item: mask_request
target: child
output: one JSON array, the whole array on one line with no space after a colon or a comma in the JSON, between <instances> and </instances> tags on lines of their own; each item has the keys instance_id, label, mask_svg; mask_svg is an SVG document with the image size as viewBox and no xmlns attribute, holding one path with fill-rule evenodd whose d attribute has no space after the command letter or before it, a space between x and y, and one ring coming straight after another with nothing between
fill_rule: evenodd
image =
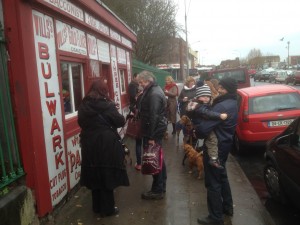
<instances>
[{"instance_id":1,"label":"child","mask_svg":"<svg viewBox=\"0 0 300 225\"><path fill-rule=\"evenodd\" d=\"M193 123L193 124L195 128L200 121L200 120L205 119L211 119L216 120L220 119L223 120L227 119L227 114L225 113L220 113L214 112L210 110L211 102L211 93L210 89L208 85L204 84L203 86L199 87L196 88L196 102L190 102L187 107L187 111L189 111L188 115L189 114ZM209 164L217 168L222 169L223 169L223 166L221 166L218 157L218 140L213 130L205 139L205 143L207 147L208 154L210 158Z\"/></svg>"}]
</instances>

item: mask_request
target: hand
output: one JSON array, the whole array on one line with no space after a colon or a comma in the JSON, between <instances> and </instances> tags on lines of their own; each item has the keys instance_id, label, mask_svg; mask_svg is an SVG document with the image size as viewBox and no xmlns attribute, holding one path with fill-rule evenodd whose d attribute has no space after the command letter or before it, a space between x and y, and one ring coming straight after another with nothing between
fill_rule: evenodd
<instances>
[{"instance_id":1,"label":"hand","mask_svg":"<svg viewBox=\"0 0 300 225\"><path fill-rule=\"evenodd\" d=\"M188 101L188 97L184 97L183 100L184 102Z\"/></svg>"},{"instance_id":2,"label":"hand","mask_svg":"<svg viewBox=\"0 0 300 225\"><path fill-rule=\"evenodd\" d=\"M222 120L226 120L228 116L228 114L226 113L222 113L221 115L220 113L220 117Z\"/></svg>"}]
</instances>

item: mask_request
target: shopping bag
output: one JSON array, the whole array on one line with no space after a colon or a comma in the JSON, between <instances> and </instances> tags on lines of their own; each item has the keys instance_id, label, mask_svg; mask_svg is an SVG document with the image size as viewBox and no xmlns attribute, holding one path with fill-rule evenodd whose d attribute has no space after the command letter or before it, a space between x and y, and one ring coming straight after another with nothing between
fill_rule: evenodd
<instances>
[{"instance_id":1,"label":"shopping bag","mask_svg":"<svg viewBox=\"0 0 300 225\"><path fill-rule=\"evenodd\" d=\"M149 145L143 149L142 158L142 166L141 170L142 174L149 175L153 175L159 173L162 169L163 157L163 153L161 145L157 144L153 145Z\"/></svg>"},{"instance_id":2,"label":"shopping bag","mask_svg":"<svg viewBox=\"0 0 300 225\"><path fill-rule=\"evenodd\" d=\"M141 120L136 118L137 117L131 117L133 118L129 118L127 123L129 124L127 124L126 135L127 135L133 138L141 138Z\"/></svg>"}]
</instances>

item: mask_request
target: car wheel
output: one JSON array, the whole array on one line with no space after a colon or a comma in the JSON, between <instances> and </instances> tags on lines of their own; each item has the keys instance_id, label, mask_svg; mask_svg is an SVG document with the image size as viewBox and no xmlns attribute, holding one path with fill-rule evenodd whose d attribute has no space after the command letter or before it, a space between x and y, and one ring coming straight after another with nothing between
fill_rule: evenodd
<instances>
[{"instance_id":1,"label":"car wheel","mask_svg":"<svg viewBox=\"0 0 300 225\"><path fill-rule=\"evenodd\" d=\"M279 174L277 170L274 165L270 162L268 162L264 169L264 179L266 186L267 189L273 199L277 201L282 203L286 203L286 198L285 198L283 190L280 184L279 178Z\"/></svg>"}]
</instances>

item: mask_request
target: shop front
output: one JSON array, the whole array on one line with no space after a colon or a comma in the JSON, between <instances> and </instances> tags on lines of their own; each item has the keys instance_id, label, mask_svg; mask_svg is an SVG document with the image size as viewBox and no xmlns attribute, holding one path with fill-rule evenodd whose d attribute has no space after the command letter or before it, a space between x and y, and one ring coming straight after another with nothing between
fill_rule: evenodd
<instances>
[{"instance_id":1,"label":"shop front","mask_svg":"<svg viewBox=\"0 0 300 225\"><path fill-rule=\"evenodd\" d=\"M2 0L4 16L4 31L7 38L7 51L9 55L8 72L9 72L17 136L21 158L26 176L26 186L33 191L36 202L38 216L42 217L53 210L79 182L81 157L79 141L79 127L77 123L77 110L83 97L88 90L91 83L103 76L107 79L110 90L110 94L120 106L120 112L125 115L128 111L128 101L127 86L131 80L132 52L136 39L135 33L109 10L97 0Z\"/></svg>"}]
</instances>

